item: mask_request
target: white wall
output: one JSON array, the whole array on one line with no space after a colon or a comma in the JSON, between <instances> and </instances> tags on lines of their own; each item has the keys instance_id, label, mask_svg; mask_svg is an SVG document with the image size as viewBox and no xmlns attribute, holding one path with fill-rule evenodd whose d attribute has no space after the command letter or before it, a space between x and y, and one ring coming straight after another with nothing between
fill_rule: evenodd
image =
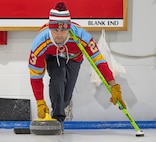
<instances>
[{"instance_id":1,"label":"white wall","mask_svg":"<svg viewBox=\"0 0 156 142\"><path fill-rule=\"evenodd\" d=\"M116 78L117 82L121 85L123 96L128 106L127 110L132 116L136 120L156 120L155 105L156 95L155 87L156 81L156 42L155 38L156 30L155 26L156 24L156 0L129 0L128 5L129 5L128 16L128 31L106 32L106 38L111 50L121 54L122 55L113 54L116 60L124 66L126 70L126 74L122 74ZM26 98L31 99L32 117L33 118L37 117L36 112L36 103L32 93L31 88L29 83L28 58L33 38L36 36L37 32L25 32L8 32L8 45L0 45L0 97L11 98ZM89 77L89 73L91 68L86 59L81 68L79 76L73 95L73 110L74 120L127 120L122 111L118 110L118 106L113 106L109 101L110 95L104 85L96 88L93 84L90 83ZM46 74L44 79L45 83L45 98L50 108L50 102L48 96L48 75ZM98 42L101 33L99 32L90 32ZM155 55L155 56L147 57L143 56L150 55Z\"/></svg>"}]
</instances>

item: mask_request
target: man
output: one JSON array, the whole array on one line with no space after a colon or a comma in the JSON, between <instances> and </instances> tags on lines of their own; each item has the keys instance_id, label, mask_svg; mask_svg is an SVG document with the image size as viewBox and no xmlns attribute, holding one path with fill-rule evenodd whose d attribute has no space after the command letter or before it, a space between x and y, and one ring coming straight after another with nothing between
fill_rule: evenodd
<instances>
[{"instance_id":1,"label":"man","mask_svg":"<svg viewBox=\"0 0 156 142\"><path fill-rule=\"evenodd\" d=\"M64 122L65 118L65 113L64 109L68 106L72 97L73 90L78 76L79 70L83 60L83 55L81 51L72 37L69 30L72 30L97 67L104 77L108 83L108 84L112 86L112 94L111 101L115 105L119 100L125 109L127 107L122 99L120 88L120 85L115 83L115 81L111 71L108 66L107 62L101 54L92 36L77 24L71 22L70 13L67 9L65 3L60 2L56 4L55 8L50 10L49 23L43 26L33 42L29 60L30 78L31 83L33 92L37 102L38 112L38 118L44 118L46 113L49 113L49 109L46 104L44 97L43 91L44 91L43 77L46 69L50 77L49 88L49 94L51 102L52 112L52 118L57 119L60 123Z\"/></svg>"}]
</instances>

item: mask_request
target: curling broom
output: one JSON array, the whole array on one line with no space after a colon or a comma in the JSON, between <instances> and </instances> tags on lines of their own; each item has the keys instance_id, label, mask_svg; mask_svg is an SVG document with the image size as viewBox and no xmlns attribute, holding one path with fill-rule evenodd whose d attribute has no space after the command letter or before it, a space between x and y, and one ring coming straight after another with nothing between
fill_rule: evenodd
<instances>
[{"instance_id":1,"label":"curling broom","mask_svg":"<svg viewBox=\"0 0 156 142\"><path fill-rule=\"evenodd\" d=\"M98 76L99 76L103 83L106 87L111 94L111 86L109 86L109 85L99 70L90 57L82 45L79 41L77 37L75 35L71 29L70 28L70 32L73 39L76 43L79 48L85 56L93 68L96 72ZM128 112L127 109L125 109L119 101L117 103L119 107L127 117L129 120L131 124L134 128L136 131L136 136L144 136L144 134L142 130L140 130L140 129L134 120Z\"/></svg>"}]
</instances>

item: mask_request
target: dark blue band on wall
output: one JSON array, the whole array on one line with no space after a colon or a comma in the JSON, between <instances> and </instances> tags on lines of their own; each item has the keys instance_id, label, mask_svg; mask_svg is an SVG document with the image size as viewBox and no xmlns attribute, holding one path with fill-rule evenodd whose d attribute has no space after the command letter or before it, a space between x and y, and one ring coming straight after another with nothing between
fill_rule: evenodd
<instances>
[{"instance_id":1,"label":"dark blue band on wall","mask_svg":"<svg viewBox=\"0 0 156 142\"><path fill-rule=\"evenodd\" d=\"M133 128L129 121L65 121L64 124L65 129L133 129ZM29 128L30 124L30 121L0 121L0 128L6 129L21 128ZM136 121L136 122L141 129L156 129L156 121Z\"/></svg>"}]
</instances>

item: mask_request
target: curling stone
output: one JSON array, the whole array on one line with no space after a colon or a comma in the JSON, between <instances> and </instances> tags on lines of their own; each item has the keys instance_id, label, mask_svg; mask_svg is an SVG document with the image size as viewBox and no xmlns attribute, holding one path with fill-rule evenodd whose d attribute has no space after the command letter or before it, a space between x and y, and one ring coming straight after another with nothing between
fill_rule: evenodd
<instances>
[{"instance_id":1,"label":"curling stone","mask_svg":"<svg viewBox=\"0 0 156 142\"><path fill-rule=\"evenodd\" d=\"M62 134L62 130L61 123L55 119L51 118L49 114L47 113L45 118L44 119L38 118L34 120L30 123L30 131L32 134L41 135L57 135Z\"/></svg>"}]
</instances>

